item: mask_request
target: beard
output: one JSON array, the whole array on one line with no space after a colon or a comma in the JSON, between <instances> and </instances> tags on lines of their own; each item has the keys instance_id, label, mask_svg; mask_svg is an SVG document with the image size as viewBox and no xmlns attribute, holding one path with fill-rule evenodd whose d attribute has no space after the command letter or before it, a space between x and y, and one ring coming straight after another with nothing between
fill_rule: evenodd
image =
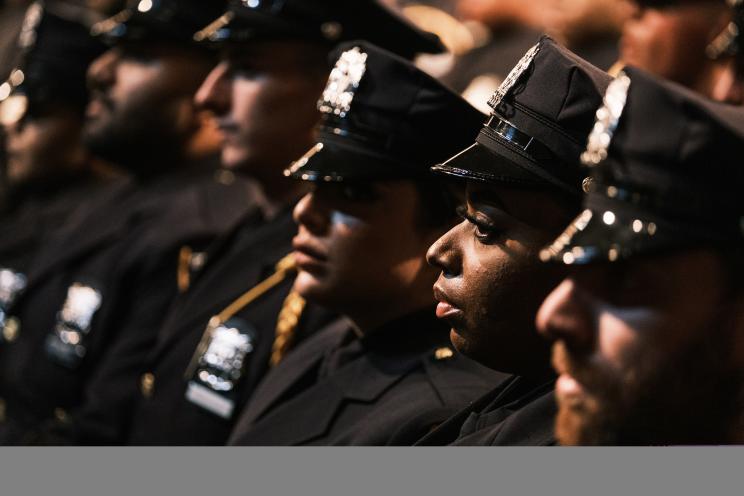
<instances>
[{"instance_id":1,"label":"beard","mask_svg":"<svg viewBox=\"0 0 744 496\"><path fill-rule=\"evenodd\" d=\"M186 133L175 125L176 120L171 110L162 105L138 106L137 108L119 109L109 102L107 115L88 123L83 128L82 140L85 147L94 155L115 164L123 167L137 175L154 175L176 164L181 160L186 139ZM157 165L158 170L153 170L153 164Z\"/></svg>"},{"instance_id":2,"label":"beard","mask_svg":"<svg viewBox=\"0 0 744 496\"><path fill-rule=\"evenodd\" d=\"M569 372L584 388L587 394L579 399L559 398L559 411L556 421L556 436L560 443L566 445L697 445L726 444L733 441L732 436L742 424L744 401L744 372L730 368L731 340L708 328L697 332L697 338L675 354L658 354L650 356L640 353L630 356L622 374L585 356L575 355L562 341L554 345L554 362L559 369Z\"/></svg>"}]
</instances>

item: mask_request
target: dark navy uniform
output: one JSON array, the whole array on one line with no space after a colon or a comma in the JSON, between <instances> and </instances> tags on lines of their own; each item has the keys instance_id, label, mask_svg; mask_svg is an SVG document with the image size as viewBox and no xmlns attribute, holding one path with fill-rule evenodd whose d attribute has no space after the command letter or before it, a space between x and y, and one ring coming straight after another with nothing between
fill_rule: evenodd
<instances>
[{"instance_id":1,"label":"dark navy uniform","mask_svg":"<svg viewBox=\"0 0 744 496\"><path fill-rule=\"evenodd\" d=\"M428 307L420 312L394 321L359 338L348 323L340 322L322 331L289 355L284 363L271 373L258 388L230 438L230 444L255 445L410 445L448 417L461 405L465 405L502 377L453 351L449 343L449 327L436 319L433 307Z\"/></svg>"},{"instance_id":2,"label":"dark navy uniform","mask_svg":"<svg viewBox=\"0 0 744 496\"><path fill-rule=\"evenodd\" d=\"M224 444L243 407L266 372L281 359L285 352L334 318L333 314L308 304L290 292L294 273L277 267L292 249L291 241L296 231L290 212L293 201L272 219L261 219L259 228L246 218L233 226L231 232L206 252L206 265L194 273L191 291L179 297L160 330L139 381L141 385L127 439L128 444L207 445ZM285 2L267 1L257 3L233 2L227 13L196 34L196 38L218 45L248 43L257 39L305 39L330 46L356 36L373 40L409 56L421 51L435 52L443 49L436 37L417 29L374 0L352 3L335 0L316 2L289 0Z\"/></svg>"},{"instance_id":3,"label":"dark navy uniform","mask_svg":"<svg viewBox=\"0 0 744 496\"><path fill-rule=\"evenodd\" d=\"M229 439L232 444L267 445L409 445L505 376L487 369L452 351L448 326L436 319L433 304L360 335L348 323L338 322L301 345L262 381ZM337 61L319 107L324 116L319 130L320 142L285 172L296 179L315 182L367 182L388 179L429 180L428 165L468 142L484 117L461 98L402 59L362 41L340 46L334 57Z\"/></svg>"},{"instance_id":4,"label":"dark navy uniform","mask_svg":"<svg viewBox=\"0 0 744 496\"><path fill-rule=\"evenodd\" d=\"M123 441L124 426L145 358L166 311L175 296L188 287L187 268L209 244L255 208L248 183L225 174L215 174L215 164L207 160L189 171L163 166L163 170L175 171L121 184L101 194L77 211L35 256L24 291L8 310L0 346L0 393L4 406L4 421L0 426L0 441L7 443L48 443L115 444ZM176 26L191 34L215 15L213 5L192 11L193 16L161 17L163 1L148 11L126 16L133 35L142 33L141 26L177 43L186 41L168 28Z\"/></svg>"},{"instance_id":5,"label":"dark navy uniform","mask_svg":"<svg viewBox=\"0 0 744 496\"><path fill-rule=\"evenodd\" d=\"M193 274L193 288L178 298L158 334L157 343L150 351L139 381L140 387L127 442L131 444L204 445L223 444L229 434L236 416L260 379L270 367L280 310L288 296L294 277L290 270L263 294L241 307L228 318L222 332L233 329L246 339L225 344L223 355L239 356L240 366L222 366L219 371L230 376L230 388L211 388L209 382L200 380L200 372L210 367L200 367L198 362L206 355L214 354L209 349L219 346L218 337L210 332L210 321L247 291L278 272L276 265L290 251L295 228L289 211L284 211L271 221L257 227L251 226L251 219L242 219L231 234L210 248L205 255L208 259L204 267ZM333 318L333 314L314 308L304 308L296 314L298 321L291 330L295 342L301 341L306 334L321 327Z\"/></svg>"},{"instance_id":6,"label":"dark navy uniform","mask_svg":"<svg viewBox=\"0 0 744 496\"><path fill-rule=\"evenodd\" d=\"M433 167L433 171L446 176L508 187L536 189L578 200L583 187L587 187L579 158L584 149L585 138L593 126L595 113L611 80L609 75L585 61L547 37L543 37L518 63L489 101L492 113L473 145L444 163ZM536 376L515 376L442 425L418 443L422 445L454 444L459 445L507 445L554 444L553 427L556 408L552 392L554 381L552 374L541 373Z\"/></svg>"},{"instance_id":7,"label":"dark navy uniform","mask_svg":"<svg viewBox=\"0 0 744 496\"><path fill-rule=\"evenodd\" d=\"M557 407L553 392L554 380L534 380L519 376L514 376L498 387L449 419L423 438L417 441L416 446L441 446L450 445L473 446L545 446L556 444L553 428Z\"/></svg>"},{"instance_id":8,"label":"dark navy uniform","mask_svg":"<svg viewBox=\"0 0 744 496\"><path fill-rule=\"evenodd\" d=\"M32 431L46 420L55 418L65 424L70 418L75 421L63 438L71 442L107 444L121 442L125 408L137 390L136 380L153 333L178 290L179 254L185 244L197 252L232 225L236 216L251 208L244 185L240 182L224 185L200 174L192 177L170 178L155 182L140 190L129 184L121 185L61 229L39 253L29 273L25 291L9 309L4 331L4 342L0 344L1 394L6 404L6 421L0 428L5 443L37 442Z\"/></svg>"}]
</instances>

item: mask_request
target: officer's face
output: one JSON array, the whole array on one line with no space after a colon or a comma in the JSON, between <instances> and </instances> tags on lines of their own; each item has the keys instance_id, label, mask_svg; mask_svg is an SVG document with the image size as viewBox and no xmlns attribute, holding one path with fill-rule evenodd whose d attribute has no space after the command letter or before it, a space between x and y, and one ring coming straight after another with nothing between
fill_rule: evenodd
<instances>
[{"instance_id":1,"label":"officer's face","mask_svg":"<svg viewBox=\"0 0 744 496\"><path fill-rule=\"evenodd\" d=\"M281 178L281 171L314 144L313 130L320 116L315 107L327 79L326 49L302 42L289 41L257 42L241 45L225 50L221 62L209 75L202 85L196 97L197 104L214 112L224 137L222 152L223 166L244 171L260 179L271 181Z\"/></svg>"},{"instance_id":2,"label":"officer's face","mask_svg":"<svg viewBox=\"0 0 744 496\"><path fill-rule=\"evenodd\" d=\"M106 52L91 64L88 75L92 90L84 136L87 145L96 153L116 163L134 168L141 166L151 167L154 159L163 160L161 166L174 166L189 154L186 147L190 139L205 125L203 116L197 113L192 98L201 82L213 65L213 59L202 52L185 47L163 43L125 43Z\"/></svg>"},{"instance_id":3,"label":"officer's face","mask_svg":"<svg viewBox=\"0 0 744 496\"><path fill-rule=\"evenodd\" d=\"M86 157L80 142L81 119L76 112L62 107L36 117L23 119L15 124L5 126L7 151L7 177L11 184L42 182L76 170L82 167Z\"/></svg>"},{"instance_id":4,"label":"officer's face","mask_svg":"<svg viewBox=\"0 0 744 496\"><path fill-rule=\"evenodd\" d=\"M633 16L624 25L622 39L620 44L621 58L625 63L639 67L660 76L699 90L711 79L712 62L705 55L706 46L723 30L727 17L725 5L721 2L691 2L672 7L656 8L637 7Z\"/></svg>"},{"instance_id":5,"label":"officer's face","mask_svg":"<svg viewBox=\"0 0 744 496\"><path fill-rule=\"evenodd\" d=\"M562 444L655 444L720 443L730 439L734 429L741 428L744 388L742 303L726 293L725 270L719 258L709 251L699 250L661 257L641 258L629 262L578 269L552 292L541 307L537 320L539 331L554 340L554 366L560 375L556 389L560 407L556 433Z\"/></svg>"},{"instance_id":6,"label":"officer's face","mask_svg":"<svg viewBox=\"0 0 744 496\"><path fill-rule=\"evenodd\" d=\"M371 182L363 185L319 184L298 203L293 214L300 228L293 244L300 271L294 287L302 296L356 319L358 324L372 326L379 325L407 313L433 304L431 288L437 273L426 265L425 257L426 249L446 228L422 227L420 198L415 186L410 181Z\"/></svg>"},{"instance_id":7,"label":"officer's face","mask_svg":"<svg viewBox=\"0 0 744 496\"><path fill-rule=\"evenodd\" d=\"M559 281L562 273L555 268L539 263L538 251L557 234L566 223L568 216L552 196L545 193L488 186L468 181L466 206L461 213L465 219L436 242L428 252L428 262L442 271L434 287L435 296L439 303L436 314L452 325L451 339L456 348L463 353L495 369L510 372L531 372L549 369L549 344L538 336L534 328L534 316L542 300Z\"/></svg>"}]
</instances>

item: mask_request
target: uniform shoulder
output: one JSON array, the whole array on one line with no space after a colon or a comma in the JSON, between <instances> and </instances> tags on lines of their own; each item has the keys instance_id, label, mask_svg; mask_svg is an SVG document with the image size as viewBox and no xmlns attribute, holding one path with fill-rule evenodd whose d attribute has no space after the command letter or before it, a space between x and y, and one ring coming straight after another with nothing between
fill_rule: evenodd
<instances>
[{"instance_id":1,"label":"uniform shoulder","mask_svg":"<svg viewBox=\"0 0 744 496\"><path fill-rule=\"evenodd\" d=\"M450 346L436 348L422 357L425 372L430 383L445 404L468 402L478 398L499 385L512 376L490 369L459 353Z\"/></svg>"}]
</instances>

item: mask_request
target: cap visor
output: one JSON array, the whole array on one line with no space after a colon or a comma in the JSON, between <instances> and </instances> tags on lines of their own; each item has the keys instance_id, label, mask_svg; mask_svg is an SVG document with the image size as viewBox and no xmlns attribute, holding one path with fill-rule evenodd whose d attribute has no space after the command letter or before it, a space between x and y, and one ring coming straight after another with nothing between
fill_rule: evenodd
<instances>
[{"instance_id":1,"label":"cap visor","mask_svg":"<svg viewBox=\"0 0 744 496\"><path fill-rule=\"evenodd\" d=\"M314 147L303 157L294 163L285 172L285 176L307 181L322 182L346 182L373 179L390 179L411 177L417 175L409 167L383 156L372 154L344 144L335 140L323 140Z\"/></svg>"},{"instance_id":2,"label":"cap visor","mask_svg":"<svg viewBox=\"0 0 744 496\"><path fill-rule=\"evenodd\" d=\"M499 154L479 143L474 144L442 164L432 167L433 172L466 179L499 184L516 184L534 187L545 187L545 182L518 165L507 156Z\"/></svg>"},{"instance_id":3,"label":"cap visor","mask_svg":"<svg viewBox=\"0 0 744 496\"><path fill-rule=\"evenodd\" d=\"M689 237L682 236L678 231L661 219L637 213L627 213L619 208L595 208L585 209L554 242L540 253L541 260L545 262L551 261L569 265L581 265L604 262L614 262L640 255L656 253L689 244Z\"/></svg>"}]
</instances>

